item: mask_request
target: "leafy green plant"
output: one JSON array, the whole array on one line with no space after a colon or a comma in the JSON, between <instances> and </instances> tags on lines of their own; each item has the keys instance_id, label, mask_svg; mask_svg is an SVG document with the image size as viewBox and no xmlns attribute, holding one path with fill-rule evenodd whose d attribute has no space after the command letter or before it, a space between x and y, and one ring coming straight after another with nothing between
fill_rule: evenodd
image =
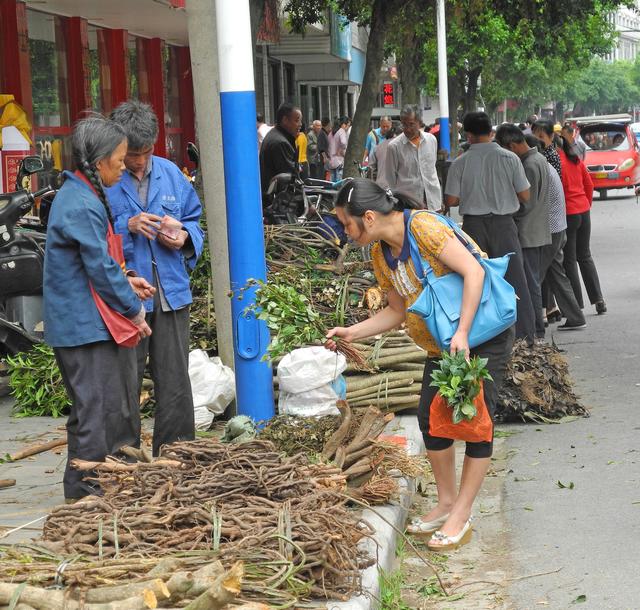
<instances>
[{"instance_id":1,"label":"leafy green plant","mask_svg":"<svg viewBox=\"0 0 640 610\"><path fill-rule=\"evenodd\" d=\"M380 597L380 607L386 610L410 610L410 608L402 599L402 589L405 578L405 573L401 570L396 570L392 572L387 572L381 569L379 571Z\"/></svg>"},{"instance_id":2,"label":"leafy green plant","mask_svg":"<svg viewBox=\"0 0 640 610\"><path fill-rule=\"evenodd\" d=\"M432 381L430 385L438 388L439 393L444 397L453 410L452 419L455 424L459 423L464 419L470 420L474 418L477 412L474 402L480 391L482 380L493 380L486 367L488 358L473 357L467 360L464 352L458 352L454 355L444 352L437 368L431 375Z\"/></svg>"},{"instance_id":3,"label":"leafy green plant","mask_svg":"<svg viewBox=\"0 0 640 610\"><path fill-rule=\"evenodd\" d=\"M48 416L59 417L69 412L70 403L52 348L40 343L27 353L19 353L12 357L7 357L8 369L12 394L15 398L13 413L15 417Z\"/></svg>"}]
</instances>

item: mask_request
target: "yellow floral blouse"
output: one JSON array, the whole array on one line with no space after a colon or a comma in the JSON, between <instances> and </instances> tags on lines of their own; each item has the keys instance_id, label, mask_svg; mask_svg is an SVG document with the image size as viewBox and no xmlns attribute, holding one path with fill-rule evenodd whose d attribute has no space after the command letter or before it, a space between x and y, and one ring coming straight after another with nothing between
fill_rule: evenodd
<instances>
[{"instance_id":1,"label":"yellow floral blouse","mask_svg":"<svg viewBox=\"0 0 640 610\"><path fill-rule=\"evenodd\" d=\"M418 278L410 255L404 263L401 258L397 260L397 269L392 270L386 260L381 242L377 242L372 247L372 257L375 276L383 292L386 292L393 288L403 297L406 308L410 307L415 301L422 290L422 284ZM438 259L448 239L455 236L453 230L431 214L426 213L412 212L411 228L422 256L431 265L436 276L442 276L452 271ZM429 357L439 357L441 350L429 332L423 320L415 314L408 313L406 322L408 333L419 346L428 352Z\"/></svg>"}]
</instances>

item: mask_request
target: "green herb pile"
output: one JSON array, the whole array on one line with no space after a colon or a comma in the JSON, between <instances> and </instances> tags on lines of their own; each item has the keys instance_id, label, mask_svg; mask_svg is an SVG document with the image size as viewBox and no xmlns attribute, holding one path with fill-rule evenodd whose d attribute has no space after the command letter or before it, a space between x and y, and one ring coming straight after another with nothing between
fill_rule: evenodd
<instances>
[{"instance_id":1,"label":"green herb pile","mask_svg":"<svg viewBox=\"0 0 640 610\"><path fill-rule=\"evenodd\" d=\"M13 357L7 356L8 369L12 394L15 398L13 413L15 417L46 416L59 417L68 413L70 404L55 357L51 348L43 344L35 346L30 352L17 354Z\"/></svg>"},{"instance_id":2,"label":"green herb pile","mask_svg":"<svg viewBox=\"0 0 640 610\"><path fill-rule=\"evenodd\" d=\"M459 352L453 355L443 352L438 369L434 370L431 375L432 381L430 385L438 388L439 392L453 409L452 420L454 424L459 424L463 419L472 420L478 412L474 402L480 391L482 380L493 380L486 367L488 359L477 357L466 359L464 352Z\"/></svg>"}]
</instances>

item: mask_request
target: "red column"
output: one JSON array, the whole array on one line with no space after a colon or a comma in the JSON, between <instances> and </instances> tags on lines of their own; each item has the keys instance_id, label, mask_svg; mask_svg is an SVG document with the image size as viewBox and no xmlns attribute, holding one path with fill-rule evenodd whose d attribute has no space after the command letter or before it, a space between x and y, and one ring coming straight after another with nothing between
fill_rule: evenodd
<instances>
[{"instance_id":1,"label":"red column","mask_svg":"<svg viewBox=\"0 0 640 610\"><path fill-rule=\"evenodd\" d=\"M177 51L179 79L180 103L180 119L182 130L182 143L184 163L189 169L193 169L194 165L188 158L184 152L188 142L196 142L194 110L194 97L190 54L189 47L179 47Z\"/></svg>"},{"instance_id":2,"label":"red column","mask_svg":"<svg viewBox=\"0 0 640 610\"><path fill-rule=\"evenodd\" d=\"M149 103L153 108L157 116L159 129L158 137L155 148L155 153L159 156L166 157L165 106L165 74L163 53L164 44L161 38L153 38L145 41L146 50L145 55L147 73L149 76L148 83Z\"/></svg>"},{"instance_id":3,"label":"red column","mask_svg":"<svg viewBox=\"0 0 640 610\"><path fill-rule=\"evenodd\" d=\"M29 117L32 118L33 109L29 45L25 2L14 0L0 0L0 61L3 65L0 73L3 77L0 83L0 92L14 95L17 102L24 107Z\"/></svg>"},{"instance_id":4,"label":"red column","mask_svg":"<svg viewBox=\"0 0 640 610\"><path fill-rule=\"evenodd\" d=\"M129 91L129 68L128 45L128 31L120 29L98 29L99 56L101 75L103 111L107 114L120 103L128 99Z\"/></svg>"},{"instance_id":5,"label":"red column","mask_svg":"<svg viewBox=\"0 0 640 610\"><path fill-rule=\"evenodd\" d=\"M70 122L73 123L82 117L82 112L91 108L89 60L88 24L85 19L78 17L65 18L65 26L67 49L67 64Z\"/></svg>"}]
</instances>

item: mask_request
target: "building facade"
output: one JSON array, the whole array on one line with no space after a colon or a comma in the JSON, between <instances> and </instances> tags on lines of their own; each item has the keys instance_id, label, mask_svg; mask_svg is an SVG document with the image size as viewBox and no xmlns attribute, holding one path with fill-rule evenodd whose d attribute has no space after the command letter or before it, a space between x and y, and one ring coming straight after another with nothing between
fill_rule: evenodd
<instances>
[{"instance_id":1,"label":"building facade","mask_svg":"<svg viewBox=\"0 0 640 610\"><path fill-rule=\"evenodd\" d=\"M618 35L616 46L613 51L605 56L606 61L611 62L621 60L630 61L634 61L640 51L640 12L640 2L636 2L636 10L626 8L622 8L610 14L610 22L614 25Z\"/></svg>"},{"instance_id":2,"label":"building facade","mask_svg":"<svg viewBox=\"0 0 640 610\"><path fill-rule=\"evenodd\" d=\"M46 167L59 170L71 167L70 137L73 124L87 109L107 114L122 101L133 98L150 103L159 117L160 133L155 151L182 166L188 165L186 142L196 140L192 81L185 0L0 0L0 94L12 94L31 120L34 151L42 156ZM321 117L352 116L363 78L367 31L331 13L325 23L310 26L305 37L287 32L284 17L277 2L269 2L254 54L257 112L263 112L268 122L273 122L276 108L285 100L301 105L306 123Z\"/></svg>"}]
</instances>

